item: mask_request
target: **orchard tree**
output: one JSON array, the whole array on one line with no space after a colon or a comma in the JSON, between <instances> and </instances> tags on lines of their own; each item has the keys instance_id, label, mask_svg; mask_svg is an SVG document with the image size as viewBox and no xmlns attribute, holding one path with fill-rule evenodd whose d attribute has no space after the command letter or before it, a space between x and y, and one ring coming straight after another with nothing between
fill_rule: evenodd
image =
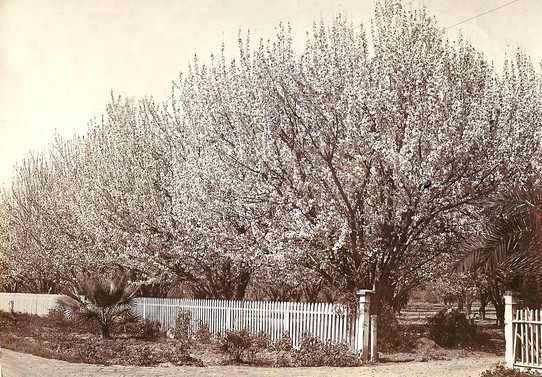
<instances>
[{"instance_id":1,"label":"orchard tree","mask_svg":"<svg viewBox=\"0 0 542 377\"><path fill-rule=\"evenodd\" d=\"M186 285L193 296L199 298L244 299L254 272L263 266L269 243L267 225L270 209L251 201L252 177L222 161L216 152L212 139L206 130L193 127L186 123L186 113L181 109L176 109L183 114L176 116L183 121L178 126L177 132L183 135L185 142L185 152L182 163L176 167L178 184L175 191L180 203L176 208L176 216L183 225L184 237L176 246L172 254L170 266L182 283Z\"/></svg>"},{"instance_id":2,"label":"orchard tree","mask_svg":"<svg viewBox=\"0 0 542 377\"><path fill-rule=\"evenodd\" d=\"M540 139L532 137L532 132L539 133L540 94L527 85L523 91L512 90L518 80L540 79L526 66L518 65L519 76L510 72L503 78L498 77L483 56L462 40L452 43L443 40L444 33L426 11L406 12L395 2L385 1L377 4L370 45L362 28L355 28L339 15L328 29L324 24L316 26L304 52L299 57L294 54L286 27L279 28L278 40L267 46L261 43L256 51L250 52L249 43L241 40L240 59L227 65L223 56L209 66L195 64L183 82L179 96L185 119L207 139L217 158L235 179L235 186L245 202L261 208L259 213L267 215L267 237L273 239L273 253L302 255L304 263L334 285L352 293L361 288L375 288L379 298L398 307L412 289L436 273L439 267L474 228L484 199L493 195L505 184L524 180L536 172Z\"/></svg>"},{"instance_id":3,"label":"orchard tree","mask_svg":"<svg viewBox=\"0 0 542 377\"><path fill-rule=\"evenodd\" d=\"M174 179L171 139L176 136L170 132L170 120L161 105L155 103L152 98L137 101L113 97L107 109L107 118L100 123L90 123L88 136L82 141L71 175L62 189L70 199L71 212L76 214L80 227L88 236L88 243L78 246L87 256L87 260L81 263L82 268L99 271L103 265L114 264L131 270L144 284L141 291L164 296L172 283L171 272L167 267L169 262L163 259L178 241L179 227L175 220L173 189L175 183Z\"/></svg>"},{"instance_id":4,"label":"orchard tree","mask_svg":"<svg viewBox=\"0 0 542 377\"><path fill-rule=\"evenodd\" d=\"M61 277L61 272L56 268L58 244L58 238L53 236L57 230L62 230L55 214L51 211L54 201L54 186L59 173L53 164L44 153L34 153L16 167L16 174L10 189L3 192L2 198L4 214L3 220L2 251L2 258L7 266L4 273L9 281L10 290L47 293L54 292Z\"/></svg>"}]
</instances>

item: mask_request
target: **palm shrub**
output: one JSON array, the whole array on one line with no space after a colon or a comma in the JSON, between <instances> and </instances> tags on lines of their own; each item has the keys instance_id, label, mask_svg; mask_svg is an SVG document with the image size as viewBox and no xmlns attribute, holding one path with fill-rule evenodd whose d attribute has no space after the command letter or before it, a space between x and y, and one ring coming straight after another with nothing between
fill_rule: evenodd
<instances>
[{"instance_id":1,"label":"palm shrub","mask_svg":"<svg viewBox=\"0 0 542 377\"><path fill-rule=\"evenodd\" d=\"M527 294L525 298L533 297L533 290L540 290L540 278L542 274L542 255L540 251L542 247L542 190L529 187L512 189L508 192L502 194L493 201L488 208L487 218L481 232L473 237L466 253L457 265L457 270L461 272L470 270L478 272L480 276L481 290L486 293L497 311L497 319L500 324L504 324L504 302L502 296L506 290L522 291Z\"/></svg>"},{"instance_id":2,"label":"palm shrub","mask_svg":"<svg viewBox=\"0 0 542 377\"><path fill-rule=\"evenodd\" d=\"M139 289L139 285L132 283L126 273L113 272L107 275L86 275L78 287L73 286L64 290L63 296L58 300L58 304L65 308L69 318L73 318L79 320L96 322L100 327L103 338L108 339L111 337L111 331L120 326L137 320L138 318L134 311L134 300Z\"/></svg>"}]
</instances>

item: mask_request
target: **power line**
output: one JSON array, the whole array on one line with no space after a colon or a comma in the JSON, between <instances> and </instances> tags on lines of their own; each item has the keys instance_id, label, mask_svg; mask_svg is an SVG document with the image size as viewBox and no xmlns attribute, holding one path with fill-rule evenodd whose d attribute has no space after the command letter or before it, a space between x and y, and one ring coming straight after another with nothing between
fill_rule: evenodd
<instances>
[{"instance_id":1,"label":"power line","mask_svg":"<svg viewBox=\"0 0 542 377\"><path fill-rule=\"evenodd\" d=\"M495 11L503 8L514 3L520 1L518 0L514 0L493 9L477 15L462 21L446 28L444 29L447 30L448 30L462 24L474 19L482 16Z\"/></svg>"}]
</instances>

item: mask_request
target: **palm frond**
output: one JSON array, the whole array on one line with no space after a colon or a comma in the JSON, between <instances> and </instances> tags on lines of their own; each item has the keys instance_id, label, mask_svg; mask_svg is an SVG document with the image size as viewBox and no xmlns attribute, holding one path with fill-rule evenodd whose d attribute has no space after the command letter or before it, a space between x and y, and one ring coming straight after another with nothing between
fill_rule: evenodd
<instances>
[{"instance_id":1,"label":"palm frond","mask_svg":"<svg viewBox=\"0 0 542 377\"><path fill-rule=\"evenodd\" d=\"M513 189L500 195L495 201L494 204L504 213L513 215L516 214L523 214L534 211L542 213L542 191L534 188L520 188L518 189Z\"/></svg>"},{"instance_id":2,"label":"palm frond","mask_svg":"<svg viewBox=\"0 0 542 377\"><path fill-rule=\"evenodd\" d=\"M456 268L459 272L481 268L487 272L505 276L529 275L534 276L542 271L542 260L540 256L542 249L542 193L532 190L514 190L499 198L496 202L503 211L501 216L496 218L489 226L487 230L473 240L466 255L457 263Z\"/></svg>"}]
</instances>

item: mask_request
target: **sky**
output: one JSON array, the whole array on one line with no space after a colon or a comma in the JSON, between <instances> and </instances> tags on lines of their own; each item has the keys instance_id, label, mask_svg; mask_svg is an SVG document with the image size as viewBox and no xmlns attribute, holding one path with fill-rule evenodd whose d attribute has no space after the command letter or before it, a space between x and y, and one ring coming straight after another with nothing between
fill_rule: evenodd
<instances>
[{"instance_id":1,"label":"sky","mask_svg":"<svg viewBox=\"0 0 542 377\"><path fill-rule=\"evenodd\" d=\"M356 24L369 22L374 12L374 0L58 0L0 0L0 186L9 187L14 173L14 166L35 151L46 150L56 134L69 139L75 134L85 135L90 118L100 119L113 91L117 95L138 98L153 96L159 101L167 99L172 85L197 53L200 62L207 62L212 52L219 53L223 41L232 57L235 52L239 30L250 31L252 41L273 39L279 21L290 22L295 48L300 51L306 40L306 32L311 30L313 21L329 20L340 11ZM542 33L542 0L401 0L405 7L412 10L425 5L441 27L449 28L446 32L450 40L456 40L460 32L500 68L505 55L514 56L518 48L530 55L538 68L542 58L542 42L535 40Z\"/></svg>"}]
</instances>

